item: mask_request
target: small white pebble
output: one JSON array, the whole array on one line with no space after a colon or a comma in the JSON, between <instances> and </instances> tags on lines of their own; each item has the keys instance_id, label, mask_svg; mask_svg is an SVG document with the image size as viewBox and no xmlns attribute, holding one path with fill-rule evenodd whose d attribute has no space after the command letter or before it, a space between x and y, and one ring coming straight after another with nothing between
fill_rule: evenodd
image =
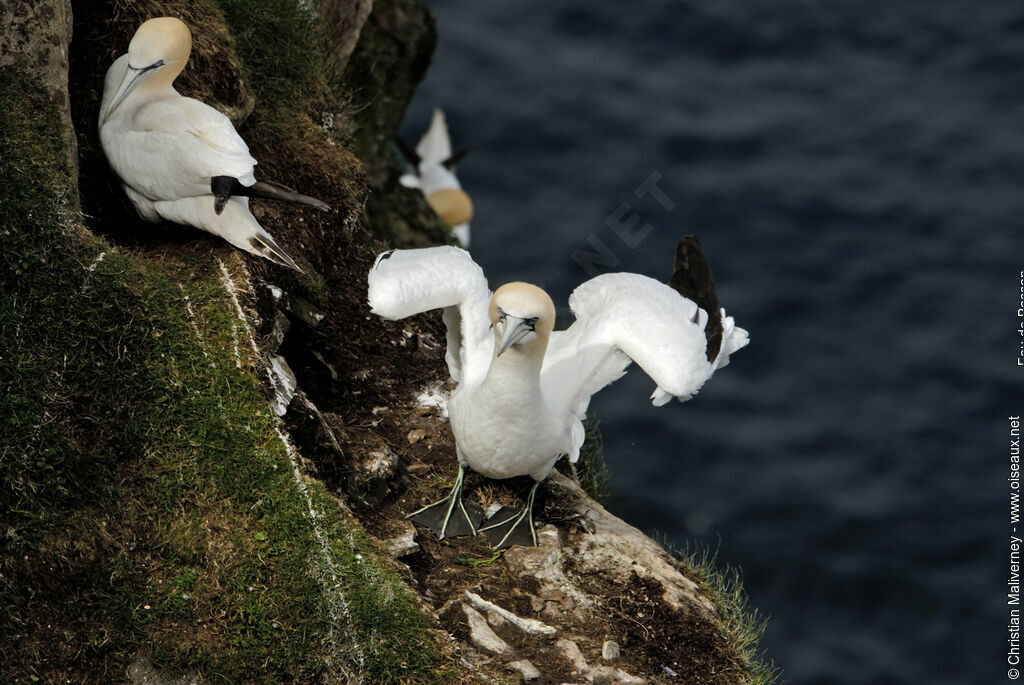
<instances>
[{"instance_id":1,"label":"small white pebble","mask_svg":"<svg viewBox=\"0 0 1024 685\"><path fill-rule=\"evenodd\" d=\"M606 661L612 661L618 659L621 653L619 645L614 641L604 641L602 648L602 659Z\"/></svg>"}]
</instances>

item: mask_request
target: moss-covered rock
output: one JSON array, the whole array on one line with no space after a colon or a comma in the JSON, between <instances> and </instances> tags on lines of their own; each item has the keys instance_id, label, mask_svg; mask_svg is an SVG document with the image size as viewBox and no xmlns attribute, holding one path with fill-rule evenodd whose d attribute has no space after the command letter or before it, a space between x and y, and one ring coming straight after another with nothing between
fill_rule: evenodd
<instances>
[{"instance_id":1,"label":"moss-covered rock","mask_svg":"<svg viewBox=\"0 0 1024 685\"><path fill-rule=\"evenodd\" d=\"M353 114L353 145L360 159L365 160L368 181L372 191L367 202L367 217L375 233L397 246L421 246L451 241L450 231L427 204L421 193L408 190L398 183L401 167L393 149L408 104L429 66L437 36L434 17L425 4L419 0L375 0L372 11L363 25L358 42L348 61L339 85L347 94Z\"/></svg>"},{"instance_id":2,"label":"moss-covered rock","mask_svg":"<svg viewBox=\"0 0 1024 685\"><path fill-rule=\"evenodd\" d=\"M62 121L60 132L66 163L72 174L77 174L77 154L70 126L70 106L68 90L68 46L71 37L72 21L70 2L66 0L39 0L35 2L6 3L0 12L0 67L18 66L42 87L57 108L58 115Z\"/></svg>"},{"instance_id":3,"label":"moss-covered rock","mask_svg":"<svg viewBox=\"0 0 1024 685\"><path fill-rule=\"evenodd\" d=\"M7 682L115 682L180 676L222 682L512 682L512 665L476 652L457 608L469 589L525 615L550 589L474 539L414 544L405 524L402 564L389 559L383 544L413 505L437 496L453 458L450 432L440 416L415 404L415 392L446 380L439 317L422 316L394 324L370 315L365 302L365 275L381 246L445 241L451 237L419 195L398 187L399 164L390 145L437 39L433 21L422 0L378 0L342 32L354 47L348 59L331 49L346 8L363 13L365 2L270 0L72 0L75 39L67 46L67 2L48 0L16 12L22 36L29 17L38 24L32 40L6 42L0 67L0 461L0 680ZM183 226L143 224L132 211L101 153L96 125L104 72L145 18L168 14L182 17L192 29L195 50L178 89L229 114L259 161L256 177L284 182L331 204L330 214L254 200L254 215L306 271L301 275L239 252L223 241ZM566 617L564 641L536 644L525 638L514 646L555 676L608 675L592 653L605 630L648 635L633 613L659 617L664 643L622 659L623 667L650 669L676 653L670 639L685 624L694 682L770 681L747 660L752 642L735 602L707 602L715 590L642 538L645 562L688 590L695 615L663 613L651 577L629 590L630 616L603 611L601 602L619 592L623 570L582 556L555 558L568 580L590 586L592 614ZM578 523L599 508L582 494L545 487L552 495L542 511L577 549L596 544L597 535ZM271 407L275 381L293 372L299 389L283 417ZM481 499L508 500L510 488L475 481ZM568 645L588 650L588 672L566 659ZM70 54L68 85L59 65Z\"/></svg>"},{"instance_id":4,"label":"moss-covered rock","mask_svg":"<svg viewBox=\"0 0 1024 685\"><path fill-rule=\"evenodd\" d=\"M256 284L266 268L211 238L154 249L153 241L179 229L144 226L127 212L99 154L94 123L103 68L145 15L176 10L161 4L120 2L78 18L71 105L82 150L84 216L76 211L77 189L68 161L69 130L51 81L14 63L0 69L0 220L5 247L0 272L0 372L2 553L0 557L0 674L5 681L111 682L143 667L223 681L433 682L450 660L413 595L337 498L303 474L298 454L267 401ZM293 183L315 176L317 188L338 207L331 228L309 221L287 231L282 214L266 211L265 220L285 241L308 242L315 277L303 287L310 298L338 277L320 265L330 260L331 230L344 237L358 224L363 188L358 159L330 143L312 119L325 93L311 20L292 4L225 2L177 3L192 23L198 58L184 87L231 110L251 96L255 106L242 129L258 158ZM205 87L200 75L231 64L250 86L231 89L213 77ZM263 31L238 30L255 16ZM291 60L264 59L286 49Z\"/></svg>"}]
</instances>

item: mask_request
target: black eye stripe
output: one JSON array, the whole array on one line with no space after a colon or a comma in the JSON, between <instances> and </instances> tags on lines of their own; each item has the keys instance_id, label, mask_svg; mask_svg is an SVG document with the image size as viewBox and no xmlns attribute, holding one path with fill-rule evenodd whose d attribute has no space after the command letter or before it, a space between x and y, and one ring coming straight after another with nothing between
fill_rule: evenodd
<instances>
[{"instance_id":1,"label":"black eye stripe","mask_svg":"<svg viewBox=\"0 0 1024 685\"><path fill-rule=\"evenodd\" d=\"M539 317L530 317L521 319L522 322L532 330L534 330ZM508 315L504 310L499 307L497 309L499 315L498 319L502 322L505 321Z\"/></svg>"}]
</instances>

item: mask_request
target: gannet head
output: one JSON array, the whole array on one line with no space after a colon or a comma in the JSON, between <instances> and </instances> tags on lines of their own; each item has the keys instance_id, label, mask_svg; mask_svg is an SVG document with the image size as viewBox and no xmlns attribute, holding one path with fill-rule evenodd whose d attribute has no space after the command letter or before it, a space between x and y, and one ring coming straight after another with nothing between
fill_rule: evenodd
<instances>
[{"instance_id":1,"label":"gannet head","mask_svg":"<svg viewBox=\"0 0 1024 685\"><path fill-rule=\"evenodd\" d=\"M104 115L104 123L132 92L144 82L161 86L169 86L183 69L190 55L192 44L191 33L183 21L173 17L159 17L144 22L136 32L129 45L127 69Z\"/></svg>"},{"instance_id":2,"label":"gannet head","mask_svg":"<svg viewBox=\"0 0 1024 685\"><path fill-rule=\"evenodd\" d=\"M489 314L495 337L495 357L500 356L513 345L527 354L543 355L555 321L555 310L552 300L544 290L531 284L520 282L514 282L502 286L495 291L490 301Z\"/></svg>"}]
</instances>

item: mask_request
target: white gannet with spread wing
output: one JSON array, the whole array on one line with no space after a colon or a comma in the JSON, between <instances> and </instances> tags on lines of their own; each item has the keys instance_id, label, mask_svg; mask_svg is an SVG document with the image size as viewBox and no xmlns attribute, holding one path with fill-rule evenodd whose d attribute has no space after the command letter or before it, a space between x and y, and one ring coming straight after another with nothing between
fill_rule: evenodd
<instances>
[{"instance_id":1,"label":"white gannet with spread wing","mask_svg":"<svg viewBox=\"0 0 1024 685\"><path fill-rule=\"evenodd\" d=\"M469 197L463 190L454 172L455 165L472 150L468 146L453 154L444 112L435 108L430 126L413 151L402 139L398 140L399 148L413 169L399 178L403 186L421 190L430 206L444 222L449 225L463 247L468 247L470 240L470 222L473 212L473 207Z\"/></svg>"},{"instance_id":2,"label":"white gannet with spread wing","mask_svg":"<svg viewBox=\"0 0 1024 685\"><path fill-rule=\"evenodd\" d=\"M499 511L483 529L498 549L513 544L536 544L531 512L536 488L563 454L575 462L585 438L583 423L591 395L622 376L633 360L657 383L651 401L660 407L674 397L687 400L748 341L747 333L718 307L710 271L697 240L689 236L679 243L673 287L642 275L627 273L603 274L584 283L573 292L568 302L577 320L566 331L553 331L555 311L551 298L539 287L515 281L490 292L482 270L465 251L451 246L381 253L368 275L370 307L375 314L393 320L441 307L447 330L446 358L452 378L460 383L447 404L459 463L457 481L448 498L412 514L413 519L431 527L439 537L475 534L480 522L479 507L466 507L460 495L466 467L495 480L528 474L536 481L521 511Z\"/></svg>"},{"instance_id":3,"label":"white gannet with spread wing","mask_svg":"<svg viewBox=\"0 0 1024 685\"><path fill-rule=\"evenodd\" d=\"M241 249L301 271L256 220L248 208L249 196L292 201L329 211L328 205L274 183L256 181L254 174L256 161L226 115L197 100L179 95L172 83L184 68L191 52L192 40L188 27L178 18L160 17L143 22L130 42L128 53L118 58L107 71L98 126L103 150L138 213L146 220L156 222L161 219L193 226L221 237Z\"/></svg>"}]
</instances>

